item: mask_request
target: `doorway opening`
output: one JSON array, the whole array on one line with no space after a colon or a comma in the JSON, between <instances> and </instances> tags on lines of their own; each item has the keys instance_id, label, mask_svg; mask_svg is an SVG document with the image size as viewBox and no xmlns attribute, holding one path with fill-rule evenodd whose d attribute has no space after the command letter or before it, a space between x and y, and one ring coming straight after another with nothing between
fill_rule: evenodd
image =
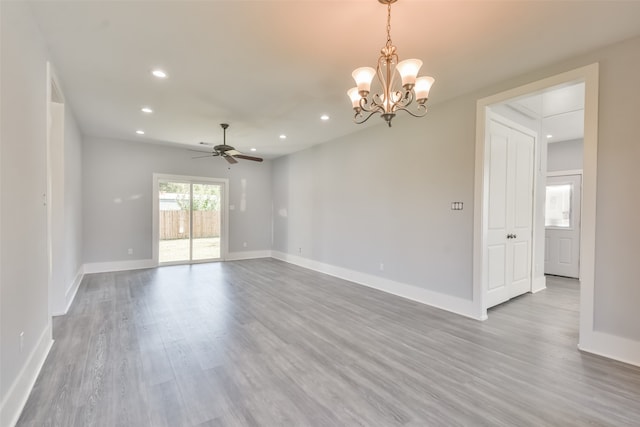
<instances>
[{"instance_id":1,"label":"doorway opening","mask_svg":"<svg viewBox=\"0 0 640 427\"><path fill-rule=\"evenodd\" d=\"M157 264L164 265L219 261L224 259L226 254L226 205L226 181L208 178L154 175L154 259Z\"/></svg>"},{"instance_id":2,"label":"doorway opening","mask_svg":"<svg viewBox=\"0 0 640 427\"><path fill-rule=\"evenodd\" d=\"M573 84L563 84L521 97L490 106L491 111L508 117L532 131L539 133L540 155L539 163L540 189L545 194L534 200L545 205L541 213L544 218L544 237L540 236L544 243L538 249L538 256L543 258L543 277L538 278L537 290L545 288L546 274L579 279L580 245L580 225L583 155L585 82L578 82Z\"/></svg>"},{"instance_id":3,"label":"doorway opening","mask_svg":"<svg viewBox=\"0 0 640 427\"><path fill-rule=\"evenodd\" d=\"M481 319L487 319L487 310L491 302L488 294L490 271L496 264L489 264L488 248L490 207L489 198L490 171L488 160L491 146L487 142L489 117L498 112L522 119L523 115L514 110L512 103L524 100L529 97L543 95L559 88L570 88L579 84L584 97L584 110L575 114L583 117L582 192L582 217L580 222L579 241L580 312L579 347L592 338L594 317L593 300L595 251L596 180L597 158L598 72L598 63L587 66L513 89L479 100L477 106L475 198L474 213L474 304ZM531 262L528 272L531 278L530 292L536 292L545 288L544 264L545 250L545 208L547 171L547 134L537 116L527 128L535 130L538 135L534 159L534 176L532 204L532 244L530 256Z\"/></svg>"}]
</instances>

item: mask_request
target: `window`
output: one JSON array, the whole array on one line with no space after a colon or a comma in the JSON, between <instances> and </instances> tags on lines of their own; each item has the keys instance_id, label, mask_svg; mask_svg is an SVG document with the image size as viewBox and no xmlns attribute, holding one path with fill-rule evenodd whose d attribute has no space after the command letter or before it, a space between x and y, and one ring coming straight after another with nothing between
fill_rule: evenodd
<instances>
[{"instance_id":1,"label":"window","mask_svg":"<svg viewBox=\"0 0 640 427\"><path fill-rule=\"evenodd\" d=\"M568 228L572 228L571 220L572 216L571 209L571 201L573 189L573 184L555 184L546 186L545 222L545 227Z\"/></svg>"}]
</instances>

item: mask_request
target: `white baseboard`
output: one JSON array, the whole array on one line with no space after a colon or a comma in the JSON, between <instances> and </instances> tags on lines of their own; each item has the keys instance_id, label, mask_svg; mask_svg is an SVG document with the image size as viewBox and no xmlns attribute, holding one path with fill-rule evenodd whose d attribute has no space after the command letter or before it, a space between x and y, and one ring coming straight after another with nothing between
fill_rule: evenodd
<instances>
[{"instance_id":1,"label":"white baseboard","mask_svg":"<svg viewBox=\"0 0 640 427\"><path fill-rule=\"evenodd\" d=\"M546 289L546 276L542 275L544 276L533 278L531 291L532 293L536 293Z\"/></svg>"},{"instance_id":2,"label":"white baseboard","mask_svg":"<svg viewBox=\"0 0 640 427\"><path fill-rule=\"evenodd\" d=\"M67 313L70 307L74 300L80 285L84 276L84 266L81 266L78 271L74 280L70 287L67 290L65 295L66 303L65 314Z\"/></svg>"},{"instance_id":3,"label":"white baseboard","mask_svg":"<svg viewBox=\"0 0 640 427\"><path fill-rule=\"evenodd\" d=\"M340 267L277 251L272 251L273 258L359 284L431 306L478 320L485 320L472 300L468 300L432 291L419 287Z\"/></svg>"},{"instance_id":4,"label":"white baseboard","mask_svg":"<svg viewBox=\"0 0 640 427\"><path fill-rule=\"evenodd\" d=\"M593 331L587 334L581 334L578 348L582 351L595 354L601 356L620 361L631 365L640 366L640 342L598 331Z\"/></svg>"},{"instance_id":5,"label":"white baseboard","mask_svg":"<svg viewBox=\"0 0 640 427\"><path fill-rule=\"evenodd\" d=\"M83 274L112 272L151 268L159 267L152 259L144 259L142 260L115 261L109 262L87 263L83 265ZM230 252L224 260L230 261L271 257L271 250L262 250L258 251Z\"/></svg>"},{"instance_id":6,"label":"white baseboard","mask_svg":"<svg viewBox=\"0 0 640 427\"><path fill-rule=\"evenodd\" d=\"M51 321L41 335L35 347L26 359L26 361L16 379L10 387L0 406L0 425L6 427L13 427L17 422L32 389L45 361L53 343L51 332Z\"/></svg>"},{"instance_id":7,"label":"white baseboard","mask_svg":"<svg viewBox=\"0 0 640 427\"><path fill-rule=\"evenodd\" d=\"M273 251L269 250L261 250L257 251L251 251L233 252L229 252L225 260L228 261L244 260L248 259L267 258L271 257Z\"/></svg>"},{"instance_id":8,"label":"white baseboard","mask_svg":"<svg viewBox=\"0 0 640 427\"><path fill-rule=\"evenodd\" d=\"M51 316L61 316L67 314L68 311L73 301L78 290L84 276L83 267L82 265L78 270L78 271L72 283L70 284L65 293L65 305L63 311L53 311Z\"/></svg>"},{"instance_id":9,"label":"white baseboard","mask_svg":"<svg viewBox=\"0 0 640 427\"><path fill-rule=\"evenodd\" d=\"M84 274L96 273L111 272L130 270L143 269L157 267L157 264L151 259L141 259L143 260L138 260L116 261L110 262L88 263L84 264L83 270Z\"/></svg>"}]
</instances>

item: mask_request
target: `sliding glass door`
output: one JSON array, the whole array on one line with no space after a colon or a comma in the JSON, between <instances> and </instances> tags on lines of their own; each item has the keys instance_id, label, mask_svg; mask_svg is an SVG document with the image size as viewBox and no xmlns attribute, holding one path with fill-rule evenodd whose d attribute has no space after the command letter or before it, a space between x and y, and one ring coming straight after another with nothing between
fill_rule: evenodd
<instances>
[{"instance_id":1,"label":"sliding glass door","mask_svg":"<svg viewBox=\"0 0 640 427\"><path fill-rule=\"evenodd\" d=\"M157 259L159 264L201 262L219 260L223 258L223 214L225 186L225 182L209 182L197 179L163 178L159 176L155 179L157 191L156 198L156 209Z\"/></svg>"},{"instance_id":2,"label":"sliding glass door","mask_svg":"<svg viewBox=\"0 0 640 427\"><path fill-rule=\"evenodd\" d=\"M191 229L191 191L189 183L162 181L159 184L159 257L158 261L161 263L172 262L183 262L190 261Z\"/></svg>"},{"instance_id":3,"label":"sliding glass door","mask_svg":"<svg viewBox=\"0 0 640 427\"><path fill-rule=\"evenodd\" d=\"M192 184L192 191L193 195L192 206L193 231L192 246L192 260L198 260L217 259L221 258L220 249L220 231L221 227L220 202L221 186L218 184Z\"/></svg>"}]
</instances>

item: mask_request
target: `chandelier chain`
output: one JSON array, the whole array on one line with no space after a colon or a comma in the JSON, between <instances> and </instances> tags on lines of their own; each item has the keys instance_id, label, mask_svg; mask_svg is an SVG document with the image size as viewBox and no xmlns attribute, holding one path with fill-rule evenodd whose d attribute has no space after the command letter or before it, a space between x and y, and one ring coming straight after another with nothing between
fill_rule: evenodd
<instances>
[{"instance_id":1,"label":"chandelier chain","mask_svg":"<svg viewBox=\"0 0 640 427\"><path fill-rule=\"evenodd\" d=\"M389 2L388 5L387 25L387 41L386 45L389 46L392 44L390 33L391 29L391 2Z\"/></svg>"}]
</instances>

